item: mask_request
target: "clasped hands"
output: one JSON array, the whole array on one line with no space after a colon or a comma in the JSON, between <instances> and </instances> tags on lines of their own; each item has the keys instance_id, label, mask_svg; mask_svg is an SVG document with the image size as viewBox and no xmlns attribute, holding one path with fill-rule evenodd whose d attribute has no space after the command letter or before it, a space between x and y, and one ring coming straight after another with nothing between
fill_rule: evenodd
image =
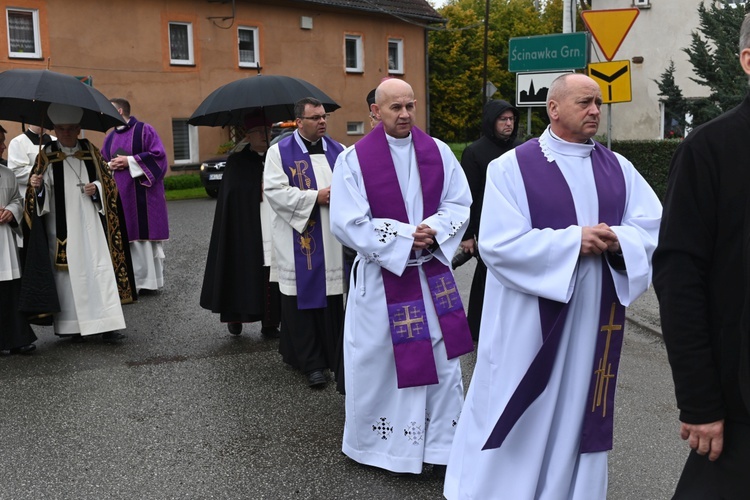
<instances>
[{"instance_id":1,"label":"clasped hands","mask_svg":"<svg viewBox=\"0 0 750 500\"><path fill-rule=\"evenodd\" d=\"M431 228L425 224L419 224L416 229L416 232L413 233L414 241L412 246L412 250L422 250L427 248L431 246L434 242L434 236L436 235L437 231Z\"/></svg>"},{"instance_id":2,"label":"clasped hands","mask_svg":"<svg viewBox=\"0 0 750 500\"><path fill-rule=\"evenodd\" d=\"M128 158L125 156L121 156L117 155L108 162L108 167L110 171L124 170L129 168Z\"/></svg>"},{"instance_id":3,"label":"clasped hands","mask_svg":"<svg viewBox=\"0 0 750 500\"><path fill-rule=\"evenodd\" d=\"M620 251L620 245L616 234L606 223L601 223L594 226L582 226L581 249L580 254L584 256L596 255L600 255L606 251L616 253Z\"/></svg>"}]
</instances>

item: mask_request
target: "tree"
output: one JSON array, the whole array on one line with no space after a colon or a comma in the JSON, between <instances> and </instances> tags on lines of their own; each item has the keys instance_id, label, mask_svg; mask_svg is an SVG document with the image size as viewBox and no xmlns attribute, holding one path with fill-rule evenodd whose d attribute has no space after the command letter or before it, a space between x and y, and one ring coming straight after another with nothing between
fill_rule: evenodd
<instances>
[{"instance_id":1,"label":"tree","mask_svg":"<svg viewBox=\"0 0 750 500\"><path fill-rule=\"evenodd\" d=\"M687 103L680 88L676 84L674 78L675 68L674 61L670 60L670 64L668 68L661 76L661 80L655 81L659 88L659 95L662 96L665 109L665 122L664 127L665 133L665 137L684 137L684 132L686 124L685 116L688 110Z\"/></svg>"},{"instance_id":2,"label":"tree","mask_svg":"<svg viewBox=\"0 0 750 500\"><path fill-rule=\"evenodd\" d=\"M445 30L431 32L429 37L431 122L430 129L432 134L447 141L472 141L479 137L483 102L483 22L486 0L454 0L438 10L449 21ZM508 71L508 40L513 37L559 33L562 21L562 0L549 0L542 3L539 11L532 0L491 0L490 9L488 39L488 79L499 89L495 97L515 103L515 75ZM541 109L534 116L533 125L541 131L547 114Z\"/></svg>"},{"instance_id":3,"label":"tree","mask_svg":"<svg viewBox=\"0 0 750 500\"><path fill-rule=\"evenodd\" d=\"M683 49L694 69L695 76L690 79L711 89L708 97L685 102L682 106L693 116L692 125L695 126L710 120L739 104L747 93L748 86L747 77L739 68L739 50L738 45L740 26L746 14L750 12L750 2L743 5L729 5L724 2L714 2L707 8L703 2L698 6L699 26L697 30L692 32L690 46ZM668 69L657 83L661 91L673 85L672 95L675 96L674 89L681 92L679 88L674 82L672 73ZM676 100L672 104L680 107ZM672 78L671 84L667 79Z\"/></svg>"}]
</instances>

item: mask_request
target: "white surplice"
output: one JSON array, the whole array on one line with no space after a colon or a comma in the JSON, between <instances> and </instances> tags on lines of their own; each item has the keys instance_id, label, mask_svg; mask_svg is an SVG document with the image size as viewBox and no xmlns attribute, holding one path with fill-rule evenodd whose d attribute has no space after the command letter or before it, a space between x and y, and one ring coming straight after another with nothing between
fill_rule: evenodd
<instances>
[{"instance_id":1,"label":"white surplice","mask_svg":"<svg viewBox=\"0 0 750 500\"><path fill-rule=\"evenodd\" d=\"M12 170L18 182L18 186L21 196L24 197L26 193L29 177L39 152L40 145L35 145L24 132L11 140L8 145L7 152L7 167ZM23 239L19 232L17 239L18 247L23 247ZM51 140L56 140L53 136Z\"/></svg>"},{"instance_id":2,"label":"white surplice","mask_svg":"<svg viewBox=\"0 0 750 500\"><path fill-rule=\"evenodd\" d=\"M163 241L159 240L136 240L129 243L136 289L139 291L143 289L150 290L160 290L164 285L164 263L165 257ZM131 177L135 179L146 174L134 156L127 156L129 170ZM119 130L125 127L118 127Z\"/></svg>"},{"instance_id":3,"label":"white surplice","mask_svg":"<svg viewBox=\"0 0 750 500\"><path fill-rule=\"evenodd\" d=\"M515 151L510 151L489 165L480 229L479 252L488 268L487 282L476 365L448 464L444 493L448 499L575 500L605 499L607 488L607 452L579 454L579 448L585 404L593 371L595 344L599 326L601 287L601 257L580 257L582 227L599 224L598 203L590 156L594 144L567 143L554 137L548 129L539 139L546 157L556 161L572 191L579 225L560 230L532 229L527 198ZM617 154L626 181L626 205L621 225L612 227L619 239L627 270L622 272L611 271L619 300L626 307L650 286L651 257L656 245L662 205L650 187L629 161ZM571 303L548 387L519 419L500 448L482 451L482 447L541 345L538 297Z\"/></svg>"},{"instance_id":4,"label":"white surplice","mask_svg":"<svg viewBox=\"0 0 750 500\"><path fill-rule=\"evenodd\" d=\"M23 215L23 199L20 193L17 181L12 171L8 168L0 165L0 207L11 212L17 225L13 227L10 223L0 224L0 281L9 281L21 278L21 267L19 259L19 254L15 238L20 234L20 225Z\"/></svg>"},{"instance_id":5,"label":"white surplice","mask_svg":"<svg viewBox=\"0 0 750 500\"><path fill-rule=\"evenodd\" d=\"M162 241L139 240L129 242L134 275L137 291L144 289L151 290L160 290L164 285L164 265L165 255Z\"/></svg>"},{"instance_id":6,"label":"white surplice","mask_svg":"<svg viewBox=\"0 0 750 500\"><path fill-rule=\"evenodd\" d=\"M271 266L271 281L277 281L281 293L288 296L297 296L294 247L297 245L294 239L294 230L301 232L305 229L311 214L316 205L318 190L300 190L290 184L287 174L283 169L278 144L274 144L267 152L264 170L264 199L272 209L271 220L272 253ZM329 218L330 206L321 205L319 218L322 229L326 280L326 296L343 295L343 262L342 247L331 234ZM325 154L312 154L310 158L318 189L323 189L331 185L332 171ZM305 152L306 148L295 130L293 138ZM264 241L264 255L266 246Z\"/></svg>"},{"instance_id":7,"label":"white surplice","mask_svg":"<svg viewBox=\"0 0 750 500\"><path fill-rule=\"evenodd\" d=\"M83 194L79 185L90 182L84 162L72 156L79 148L60 147L61 151L68 156L63 162L67 232L67 250L68 270L53 270L61 311L54 315L54 330L56 334L72 334L79 333L84 336L125 328L125 323L117 287L113 266L99 212L107 205L92 201L91 197ZM38 215L45 215L45 225L49 241L50 260L54 263L56 248L56 219L53 169L50 165L44 173L44 188L46 193L43 204L37 204ZM94 180L99 188L100 196L105 197L98 181Z\"/></svg>"},{"instance_id":8,"label":"white surplice","mask_svg":"<svg viewBox=\"0 0 750 500\"><path fill-rule=\"evenodd\" d=\"M437 369L439 384L398 389L395 364L381 267L401 276L409 262L415 227L423 222L437 231L436 241L440 244L434 256L448 267L468 223L471 195L464 173L452 152L444 143L436 140L444 166L444 179L438 212L424 218L420 178L411 138L398 139L386 135L409 219L406 223L388 219L372 218L357 156L353 146L344 151L337 160L331 192L331 227L336 237L345 245L358 251L346 306L344 334L344 355L346 395L346 417L342 451L357 462L397 472L421 473L423 463L446 464L464 396L459 359L447 359L443 338L423 270L418 269Z\"/></svg>"}]
</instances>

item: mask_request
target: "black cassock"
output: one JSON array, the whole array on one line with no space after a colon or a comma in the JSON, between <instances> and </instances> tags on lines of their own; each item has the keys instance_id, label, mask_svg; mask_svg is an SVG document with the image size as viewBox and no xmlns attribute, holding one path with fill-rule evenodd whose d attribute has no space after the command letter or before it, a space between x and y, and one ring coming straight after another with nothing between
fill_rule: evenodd
<instances>
[{"instance_id":1,"label":"black cassock","mask_svg":"<svg viewBox=\"0 0 750 500\"><path fill-rule=\"evenodd\" d=\"M264 326L278 326L280 313L278 284L268 282L268 268L264 266L263 243L260 204L262 200L263 158L248 147L229 156L219 191L200 300L200 306L220 315L221 322L248 322L263 321Z\"/></svg>"}]
</instances>

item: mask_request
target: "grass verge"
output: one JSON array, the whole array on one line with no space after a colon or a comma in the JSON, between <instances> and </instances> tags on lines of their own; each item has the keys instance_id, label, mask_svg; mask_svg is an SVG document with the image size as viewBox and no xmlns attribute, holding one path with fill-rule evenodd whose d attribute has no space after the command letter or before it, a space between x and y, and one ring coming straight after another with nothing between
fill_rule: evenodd
<instances>
[{"instance_id":1,"label":"grass verge","mask_svg":"<svg viewBox=\"0 0 750 500\"><path fill-rule=\"evenodd\" d=\"M209 198L203 186L198 188L192 188L172 190L168 190L165 192L167 201L190 199L205 198Z\"/></svg>"}]
</instances>

